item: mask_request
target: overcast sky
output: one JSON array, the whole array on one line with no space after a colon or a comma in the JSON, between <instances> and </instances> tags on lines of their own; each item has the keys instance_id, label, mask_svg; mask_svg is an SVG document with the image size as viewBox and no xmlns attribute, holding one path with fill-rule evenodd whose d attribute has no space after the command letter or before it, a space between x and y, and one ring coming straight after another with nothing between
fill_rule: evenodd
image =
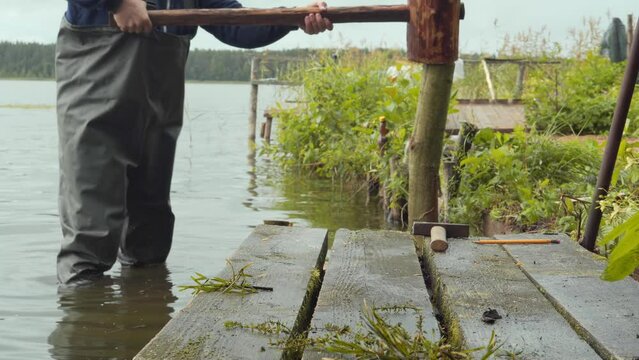
<instances>
[{"instance_id":1,"label":"overcast sky","mask_svg":"<svg viewBox=\"0 0 639 360\"><path fill-rule=\"evenodd\" d=\"M639 14L639 0L465 0L467 17L462 23L460 44L462 52L483 52L494 53L499 47L505 34L513 34L531 29L538 30L545 25L554 40L563 41L567 38L569 29L580 28L584 18L600 18L602 28L606 27L611 17L619 17L625 22L629 13ZM0 13L0 40L18 41L31 41L50 43L55 41L58 25L67 3L62 0L32 0L16 1L2 0L4 4ZM277 49L304 47L332 47L349 45L375 47L379 46L405 48L405 38L406 28L404 24L383 24L338 24L333 32L312 36L308 36L300 32L294 32L268 48ZM263 0L242 0L245 7L305 6L309 1L295 0L281 0L270 2ZM402 4L402 0L327 0L329 6L343 6L387 4ZM194 48L230 49L202 30L193 42Z\"/></svg>"}]
</instances>

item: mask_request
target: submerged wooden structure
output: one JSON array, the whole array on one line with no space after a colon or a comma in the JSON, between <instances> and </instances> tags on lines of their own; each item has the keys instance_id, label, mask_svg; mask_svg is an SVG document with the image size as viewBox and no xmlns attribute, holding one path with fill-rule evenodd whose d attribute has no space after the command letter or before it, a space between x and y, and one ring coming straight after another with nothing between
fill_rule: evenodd
<instances>
[{"instance_id":1,"label":"submerged wooden structure","mask_svg":"<svg viewBox=\"0 0 639 360\"><path fill-rule=\"evenodd\" d=\"M252 284L274 289L245 295L228 293L200 293L137 355L135 359L314 359L341 357L314 349L284 346L302 337L317 338L347 326L354 331L362 327L361 312L364 303L373 308L391 310L381 313L391 326L399 323L411 333L419 326L415 312L421 314L423 332L434 340L444 335L454 345L465 348L484 347L494 331L501 346L499 354L523 359L636 359L639 355L639 284L630 278L610 284L598 279L605 263L562 235L540 237L561 240L559 245L478 245L470 238L449 239L450 245L446 253L416 253L415 247L430 239L395 231L339 230L329 251L326 230L283 226L261 225L256 228L230 260L237 269L251 262ZM228 327L229 322L251 326L274 322L287 330L265 335L250 328ZM485 311L494 310L502 317L489 324L482 320ZM505 236L526 238L532 235ZM227 270L219 276L229 276Z\"/></svg>"}]
</instances>

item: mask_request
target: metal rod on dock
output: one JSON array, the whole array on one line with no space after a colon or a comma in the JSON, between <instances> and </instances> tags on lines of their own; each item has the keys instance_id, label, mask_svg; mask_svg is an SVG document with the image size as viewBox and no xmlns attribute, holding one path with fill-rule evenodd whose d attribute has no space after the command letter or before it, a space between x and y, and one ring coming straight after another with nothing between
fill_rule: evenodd
<instances>
[{"instance_id":1,"label":"metal rod on dock","mask_svg":"<svg viewBox=\"0 0 639 360\"><path fill-rule=\"evenodd\" d=\"M303 23L305 16L311 13L320 13L334 23L375 22L408 22L410 18L409 6L405 5L390 5L386 6L329 7L326 11L315 7L276 8L270 9L240 8L236 9L196 9L174 10L154 10L147 12L154 26L175 25L201 26L206 25L285 25L296 26Z\"/></svg>"},{"instance_id":2,"label":"metal rod on dock","mask_svg":"<svg viewBox=\"0 0 639 360\"><path fill-rule=\"evenodd\" d=\"M581 244L585 248L590 251L594 250L602 216L602 212L599 205L599 201L605 197L610 187L615 164L623 134L627 117L637 81L639 70L639 26L636 26L634 39L616 107L607 143L605 149L602 165L599 174L595 192L593 197L589 215L584 234L584 238Z\"/></svg>"}]
</instances>

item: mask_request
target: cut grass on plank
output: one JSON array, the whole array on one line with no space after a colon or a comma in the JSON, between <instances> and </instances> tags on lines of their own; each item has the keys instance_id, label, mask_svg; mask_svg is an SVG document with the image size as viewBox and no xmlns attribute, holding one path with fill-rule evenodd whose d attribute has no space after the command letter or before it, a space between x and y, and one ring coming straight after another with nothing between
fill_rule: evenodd
<instances>
[{"instance_id":1,"label":"cut grass on plank","mask_svg":"<svg viewBox=\"0 0 639 360\"><path fill-rule=\"evenodd\" d=\"M198 273L190 278L195 282L195 285L187 285L179 286L179 291L191 290L193 295L196 295L203 292L208 293L214 292L248 294L260 291L271 291L274 289L266 287L253 286L248 280L254 276L246 273L246 270L252 265L251 263L244 265L240 270L236 271L232 263L227 259L227 263L231 271L231 276L227 279L219 277L208 277L200 273Z\"/></svg>"}]
</instances>

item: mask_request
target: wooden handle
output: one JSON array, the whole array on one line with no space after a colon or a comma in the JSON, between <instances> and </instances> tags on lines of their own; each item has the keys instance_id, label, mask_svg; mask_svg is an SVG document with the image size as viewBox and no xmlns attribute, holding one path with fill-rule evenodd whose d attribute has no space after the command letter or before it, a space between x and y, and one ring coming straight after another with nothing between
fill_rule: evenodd
<instances>
[{"instance_id":1,"label":"wooden handle","mask_svg":"<svg viewBox=\"0 0 639 360\"><path fill-rule=\"evenodd\" d=\"M431 236L430 247L433 251L438 252L445 252L448 247L447 237L445 228L440 226L434 226L431 230Z\"/></svg>"},{"instance_id":2,"label":"wooden handle","mask_svg":"<svg viewBox=\"0 0 639 360\"><path fill-rule=\"evenodd\" d=\"M559 240L545 239L509 239L507 240L484 240L474 241L474 243L484 245L496 244L503 245L510 245L533 244L559 244L560 242Z\"/></svg>"},{"instance_id":3,"label":"wooden handle","mask_svg":"<svg viewBox=\"0 0 639 360\"><path fill-rule=\"evenodd\" d=\"M407 5L391 5L387 6L330 7L323 11L316 7L277 8L269 9L242 8L236 9L195 9L173 10L152 10L147 12L154 26L174 25L191 26L214 25L283 25L296 26L304 22L304 17L311 13L320 13L334 23L373 22L408 22L410 18L410 13Z\"/></svg>"}]
</instances>

